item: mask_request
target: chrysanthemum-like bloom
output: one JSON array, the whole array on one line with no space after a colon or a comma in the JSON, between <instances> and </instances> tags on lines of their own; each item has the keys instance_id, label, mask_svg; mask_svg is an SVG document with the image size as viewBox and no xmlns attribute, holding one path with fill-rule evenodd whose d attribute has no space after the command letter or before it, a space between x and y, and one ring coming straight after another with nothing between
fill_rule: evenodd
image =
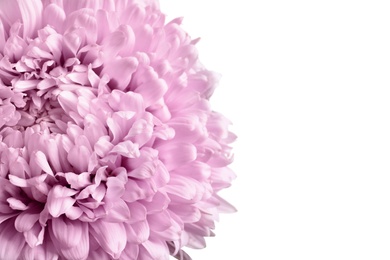
<instances>
[{"instance_id":1,"label":"chrysanthemum-like bloom","mask_svg":"<svg viewBox=\"0 0 390 260\"><path fill-rule=\"evenodd\" d=\"M4 0L0 3L0 223L0 259L46 260L51 259L79 260L86 259L168 259L170 255L183 259L191 259L182 249L186 246L196 248L205 247L204 237L212 235L212 230L220 212L233 211L233 207L217 195L218 191L229 186L235 174L226 166L232 161L230 144L235 137L228 130L229 121L221 115L212 111L208 102L219 77L204 68L198 60L195 43L180 27L181 18L165 24L165 16L160 12L158 2L153 0Z\"/></svg>"}]
</instances>

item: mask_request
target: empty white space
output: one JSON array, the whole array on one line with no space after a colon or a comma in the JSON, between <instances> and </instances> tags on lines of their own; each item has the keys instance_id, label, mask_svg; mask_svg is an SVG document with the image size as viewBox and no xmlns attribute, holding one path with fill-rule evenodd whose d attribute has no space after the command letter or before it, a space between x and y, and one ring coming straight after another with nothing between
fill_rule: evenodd
<instances>
[{"instance_id":1,"label":"empty white space","mask_svg":"<svg viewBox=\"0 0 390 260\"><path fill-rule=\"evenodd\" d=\"M237 207L238 213L230 215L222 215L216 229L216 237L207 239L208 247L201 251L188 250L194 260L236 259L273 260L390 260L390 1L330 0L325 1L299 0L239 0L161 0L161 10L171 18L184 15L183 27L194 38L201 37L198 48L202 62L210 69L221 73L223 77L212 99L213 108L229 117L233 123L232 130L239 136L235 144L235 161L232 166L238 177L231 188L220 193Z\"/></svg>"}]
</instances>

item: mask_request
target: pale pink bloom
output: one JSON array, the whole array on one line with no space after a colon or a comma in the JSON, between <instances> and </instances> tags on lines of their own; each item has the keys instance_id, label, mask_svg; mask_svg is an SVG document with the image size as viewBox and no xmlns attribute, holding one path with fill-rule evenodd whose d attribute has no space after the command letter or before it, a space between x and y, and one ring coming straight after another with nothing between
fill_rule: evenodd
<instances>
[{"instance_id":1,"label":"pale pink bloom","mask_svg":"<svg viewBox=\"0 0 390 260\"><path fill-rule=\"evenodd\" d=\"M235 174L226 166L232 161L230 144L236 137L228 131L229 121L211 109L208 101L218 80L218 76L204 68L198 60L195 42L180 28L181 18L166 23L157 1L151 0L43 0L2 0L0 4L0 240L0 259L23 259L30 260L65 259L70 260L93 259L168 259L171 254L182 259L191 259L182 251L183 247L201 248L205 246L204 237L213 235L212 230L220 212L234 211L233 207L217 195L218 191L229 186Z\"/></svg>"}]
</instances>

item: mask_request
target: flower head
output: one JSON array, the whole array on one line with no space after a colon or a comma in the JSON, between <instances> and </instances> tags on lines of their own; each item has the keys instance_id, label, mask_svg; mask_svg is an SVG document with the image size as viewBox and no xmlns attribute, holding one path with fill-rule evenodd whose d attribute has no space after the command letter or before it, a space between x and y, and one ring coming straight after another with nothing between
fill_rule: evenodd
<instances>
[{"instance_id":1,"label":"flower head","mask_svg":"<svg viewBox=\"0 0 390 260\"><path fill-rule=\"evenodd\" d=\"M214 223L220 211L232 211L233 207L217 195L218 191L229 186L235 174L226 166L232 161L230 144L235 136L227 130L228 120L210 109L209 99L219 77L204 68L198 60L195 43L180 27L181 18L165 24L165 17L159 10L158 2L153 0L77 0L0 0L0 248L0 259L66 259L70 260L93 259L167 259L171 254L183 259L190 259L181 249L185 246L200 248L205 246L204 236L211 236Z\"/></svg>"}]
</instances>

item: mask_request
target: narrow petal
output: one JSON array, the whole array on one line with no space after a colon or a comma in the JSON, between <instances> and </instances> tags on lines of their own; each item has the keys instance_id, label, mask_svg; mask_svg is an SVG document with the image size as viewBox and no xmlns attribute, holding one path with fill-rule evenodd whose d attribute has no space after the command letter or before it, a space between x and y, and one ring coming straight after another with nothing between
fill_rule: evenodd
<instances>
[{"instance_id":1,"label":"narrow petal","mask_svg":"<svg viewBox=\"0 0 390 260\"><path fill-rule=\"evenodd\" d=\"M66 15L63 9L58 6L57 4L53 3L45 7L44 11L43 20L44 18L44 23L47 24L51 25L56 31L62 33L63 31L64 26L64 22L66 18Z\"/></svg>"},{"instance_id":2,"label":"narrow petal","mask_svg":"<svg viewBox=\"0 0 390 260\"><path fill-rule=\"evenodd\" d=\"M28 38L26 37L34 38L32 37L36 35L37 30L40 29L41 25L42 13L43 6L42 5L42 1L38 0L24 1L26 0L17 0L20 9L21 15L23 22L23 38Z\"/></svg>"},{"instance_id":3,"label":"narrow petal","mask_svg":"<svg viewBox=\"0 0 390 260\"><path fill-rule=\"evenodd\" d=\"M54 176L53 172L50 165L49 164L46 156L42 151L38 151L32 154L32 156L33 160L35 160L37 164L44 172L49 174L53 176Z\"/></svg>"},{"instance_id":4,"label":"narrow petal","mask_svg":"<svg viewBox=\"0 0 390 260\"><path fill-rule=\"evenodd\" d=\"M14 209L15 210L25 210L27 209L27 205L26 205L21 201L15 198L11 197L7 199L7 201L9 204L10 208Z\"/></svg>"}]
</instances>

